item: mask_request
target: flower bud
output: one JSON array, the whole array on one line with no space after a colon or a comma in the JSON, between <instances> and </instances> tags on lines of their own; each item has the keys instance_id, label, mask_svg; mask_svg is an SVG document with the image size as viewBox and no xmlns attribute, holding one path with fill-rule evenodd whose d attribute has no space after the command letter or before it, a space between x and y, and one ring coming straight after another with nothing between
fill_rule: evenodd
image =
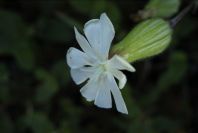
<instances>
[{"instance_id":1,"label":"flower bud","mask_svg":"<svg viewBox=\"0 0 198 133\"><path fill-rule=\"evenodd\" d=\"M150 19L145 21L144 21L135 27L124 39L112 48L111 54L117 54L121 56L127 60L128 62L132 62L158 54L165 50L165 49L169 44L171 40L172 32L172 30L168 22L167 22L162 19Z\"/></svg>"},{"instance_id":2,"label":"flower bud","mask_svg":"<svg viewBox=\"0 0 198 133\"><path fill-rule=\"evenodd\" d=\"M180 0L150 0L143 10L139 12L139 15L144 19L151 17L169 17L173 15L178 11L180 4Z\"/></svg>"}]
</instances>

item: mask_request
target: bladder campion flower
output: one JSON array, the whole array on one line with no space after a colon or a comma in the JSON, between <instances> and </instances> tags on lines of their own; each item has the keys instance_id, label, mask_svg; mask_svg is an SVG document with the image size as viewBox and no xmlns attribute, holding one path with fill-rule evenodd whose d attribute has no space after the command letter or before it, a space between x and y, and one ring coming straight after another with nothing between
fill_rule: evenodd
<instances>
[{"instance_id":1,"label":"bladder campion flower","mask_svg":"<svg viewBox=\"0 0 198 133\"><path fill-rule=\"evenodd\" d=\"M82 50L81 51L73 47L69 48L67 55L67 63L71 69L71 76L76 84L80 84L86 81L86 83L80 90L81 94L85 97L87 101L93 101L96 106L103 108L112 108L112 101L111 92L114 99L117 110L122 113L128 114L126 106L120 91L125 85L127 80L126 76L119 70L127 70L131 72L135 71L134 67L132 66L125 60L121 57L115 54L110 60L109 57L109 49L115 34L114 28L110 20L104 12L100 17L100 19L93 19L87 22L84 27L84 31L86 38L78 32L76 28L74 28L77 42L78 42ZM117 86L116 79L119 81Z\"/></svg>"}]
</instances>

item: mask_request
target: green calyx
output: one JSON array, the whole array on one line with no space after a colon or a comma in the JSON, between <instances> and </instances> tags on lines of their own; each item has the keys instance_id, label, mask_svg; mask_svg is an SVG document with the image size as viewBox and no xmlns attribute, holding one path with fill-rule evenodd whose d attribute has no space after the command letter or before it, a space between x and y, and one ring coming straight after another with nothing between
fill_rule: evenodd
<instances>
[{"instance_id":1,"label":"green calyx","mask_svg":"<svg viewBox=\"0 0 198 133\"><path fill-rule=\"evenodd\" d=\"M160 53L166 49L166 48L170 43L172 34L172 30L168 22L167 22L162 19L150 19L142 22L133 29L123 40L113 47L111 51L111 55L112 55L116 54L121 56L129 62L133 62L139 60L156 55Z\"/></svg>"}]
</instances>

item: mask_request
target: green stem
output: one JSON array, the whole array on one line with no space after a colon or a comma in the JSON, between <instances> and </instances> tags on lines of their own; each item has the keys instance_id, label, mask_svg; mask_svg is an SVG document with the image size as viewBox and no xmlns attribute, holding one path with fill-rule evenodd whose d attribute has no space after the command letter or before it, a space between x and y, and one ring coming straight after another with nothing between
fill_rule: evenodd
<instances>
[{"instance_id":1,"label":"green stem","mask_svg":"<svg viewBox=\"0 0 198 133\"><path fill-rule=\"evenodd\" d=\"M170 20L170 24L173 29L181 20L186 14L190 11L194 4L194 1L192 1L189 5L180 12L177 16Z\"/></svg>"}]
</instances>

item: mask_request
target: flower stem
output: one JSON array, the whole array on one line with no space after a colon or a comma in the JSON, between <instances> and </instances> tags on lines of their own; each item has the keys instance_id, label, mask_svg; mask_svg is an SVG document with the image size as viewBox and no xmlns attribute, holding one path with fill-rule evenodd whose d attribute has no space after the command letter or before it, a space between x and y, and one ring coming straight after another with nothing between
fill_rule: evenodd
<instances>
[{"instance_id":1,"label":"flower stem","mask_svg":"<svg viewBox=\"0 0 198 133\"><path fill-rule=\"evenodd\" d=\"M190 11L194 4L194 1L192 1L189 5L180 12L177 16L170 20L170 24L173 29L181 20L186 14Z\"/></svg>"}]
</instances>

